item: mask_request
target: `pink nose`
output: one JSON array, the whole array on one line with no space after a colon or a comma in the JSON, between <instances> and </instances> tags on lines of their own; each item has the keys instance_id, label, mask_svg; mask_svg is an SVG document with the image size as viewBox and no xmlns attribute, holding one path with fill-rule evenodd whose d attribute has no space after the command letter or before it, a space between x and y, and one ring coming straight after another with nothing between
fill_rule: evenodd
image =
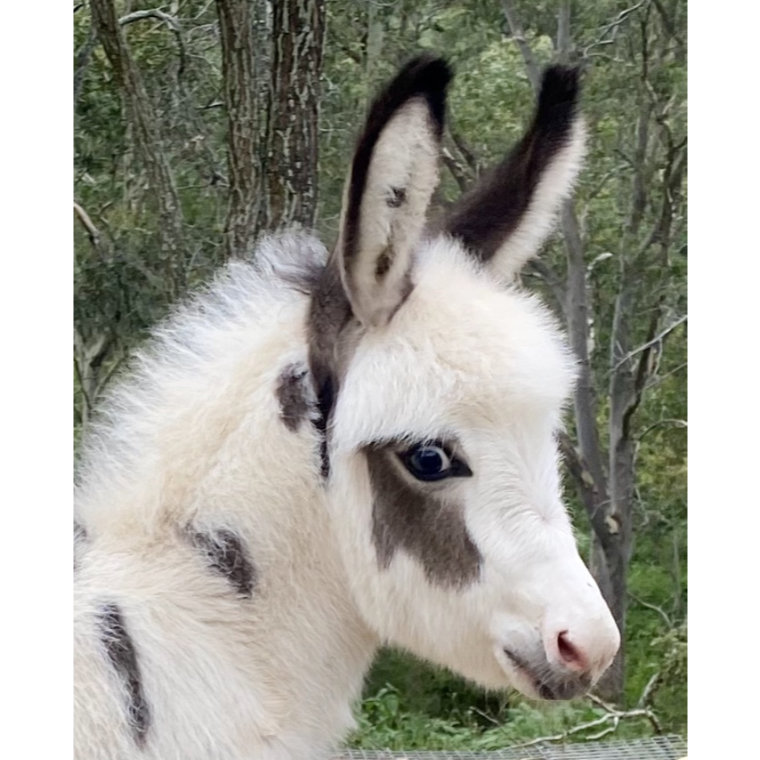
<instances>
[{"instance_id":1,"label":"pink nose","mask_svg":"<svg viewBox=\"0 0 760 760\"><path fill-rule=\"evenodd\" d=\"M570 639L569 631L561 631L558 635L556 639L558 658L568 669L578 672L586 672L589 668L589 661L587 656L583 650Z\"/></svg>"},{"instance_id":2,"label":"pink nose","mask_svg":"<svg viewBox=\"0 0 760 760\"><path fill-rule=\"evenodd\" d=\"M616 627L603 625L585 631L583 626L575 630L569 626L546 636L544 643L548 660L578 674L587 675L596 680L611 663L619 646L619 635Z\"/></svg>"}]
</instances>

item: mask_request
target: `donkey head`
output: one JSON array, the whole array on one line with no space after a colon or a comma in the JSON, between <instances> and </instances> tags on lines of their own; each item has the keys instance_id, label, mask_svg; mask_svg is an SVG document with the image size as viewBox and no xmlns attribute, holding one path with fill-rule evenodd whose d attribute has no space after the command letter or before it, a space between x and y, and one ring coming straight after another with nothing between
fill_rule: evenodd
<instances>
[{"instance_id":1,"label":"donkey head","mask_svg":"<svg viewBox=\"0 0 760 760\"><path fill-rule=\"evenodd\" d=\"M547 69L532 125L510 156L451 210L436 232L425 232L425 214L437 181L437 163L450 71L443 61L424 56L409 63L373 104L346 183L340 237L312 300L310 316L310 364L319 399L324 436L323 467L335 531L355 601L366 621L381 637L491 687L514 686L532 697L567 698L586 690L609 665L619 646L619 633L597 587L578 554L560 491L556 434L574 377L574 362L547 309L509 282L547 236L561 200L569 193L583 154L583 129L576 112L577 72L559 67Z\"/></svg>"}]
</instances>

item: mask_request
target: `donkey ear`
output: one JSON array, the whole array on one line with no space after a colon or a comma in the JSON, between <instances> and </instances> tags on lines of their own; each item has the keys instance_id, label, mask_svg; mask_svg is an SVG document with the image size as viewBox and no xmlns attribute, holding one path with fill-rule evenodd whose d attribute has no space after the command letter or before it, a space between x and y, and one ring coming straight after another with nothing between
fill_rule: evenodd
<instances>
[{"instance_id":1,"label":"donkey ear","mask_svg":"<svg viewBox=\"0 0 760 760\"><path fill-rule=\"evenodd\" d=\"M337 251L341 280L355 316L367 327L385 324L408 294L410 287L409 274L412 252L422 231L429 202L438 181L438 155L444 120L446 88L451 77L450 69L444 61L425 55L415 59L405 66L372 104L362 136L358 143L346 186Z\"/></svg>"},{"instance_id":2,"label":"donkey ear","mask_svg":"<svg viewBox=\"0 0 760 760\"><path fill-rule=\"evenodd\" d=\"M585 131L582 120L577 113L578 69L552 66L544 73L536 110L530 127L512 152L455 205L444 224L444 230L462 241L473 256L489 263L503 277L511 279L537 251L550 232L562 201L569 196L583 160L585 144Z\"/></svg>"}]
</instances>

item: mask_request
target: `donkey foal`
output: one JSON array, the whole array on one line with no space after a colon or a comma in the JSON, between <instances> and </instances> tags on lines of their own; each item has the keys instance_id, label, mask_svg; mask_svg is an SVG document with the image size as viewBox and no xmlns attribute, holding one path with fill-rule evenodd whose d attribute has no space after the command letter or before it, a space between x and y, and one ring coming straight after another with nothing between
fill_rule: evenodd
<instances>
[{"instance_id":1,"label":"donkey foal","mask_svg":"<svg viewBox=\"0 0 760 760\"><path fill-rule=\"evenodd\" d=\"M75 660L75 746L80 760L121 758L259 760L323 757L352 725L351 708L378 645L392 642L493 689L513 686L531 697L569 698L587 690L612 661L619 644L618 631L596 585L578 555L560 492L555 436L574 375L574 362L546 307L514 285L515 276L545 238L561 201L568 195L583 157L583 128L576 111L577 73L560 67L547 69L532 123L515 149L433 229L425 229L426 210L437 181L437 162L450 72L444 62L426 55L408 63L375 101L356 149L346 186L339 241L330 256L316 239L297 232L263 241L249 263L231 262L210 287L167 320L108 399L83 454L76 503Z\"/></svg>"}]
</instances>

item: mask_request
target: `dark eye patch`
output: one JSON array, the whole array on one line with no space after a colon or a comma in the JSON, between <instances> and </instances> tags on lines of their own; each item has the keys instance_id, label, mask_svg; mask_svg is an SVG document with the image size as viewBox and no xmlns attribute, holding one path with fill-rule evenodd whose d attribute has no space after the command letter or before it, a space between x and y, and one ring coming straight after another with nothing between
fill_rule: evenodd
<instances>
[{"instance_id":1,"label":"dark eye patch","mask_svg":"<svg viewBox=\"0 0 760 760\"><path fill-rule=\"evenodd\" d=\"M429 581L445 588L462 588L478 580L482 558L467 529L464 518L464 507L438 489L432 489L406 475L399 459L410 447L394 442L383 441L370 444L364 447L373 495L372 524L372 537L380 567L388 568L395 554L400 549L420 562ZM457 447L446 442L449 451L455 451Z\"/></svg>"}]
</instances>

